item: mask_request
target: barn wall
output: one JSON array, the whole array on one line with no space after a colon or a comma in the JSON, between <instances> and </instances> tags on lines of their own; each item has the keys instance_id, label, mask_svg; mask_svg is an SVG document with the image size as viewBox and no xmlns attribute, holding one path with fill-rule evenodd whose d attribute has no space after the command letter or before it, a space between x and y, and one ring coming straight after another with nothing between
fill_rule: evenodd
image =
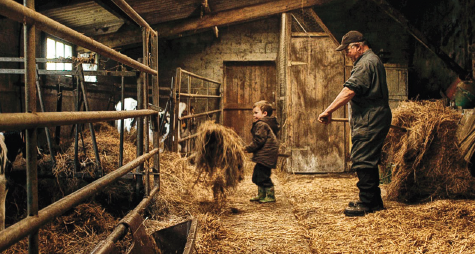
<instances>
[{"instance_id":1,"label":"barn wall","mask_svg":"<svg viewBox=\"0 0 475 254\"><path fill-rule=\"evenodd\" d=\"M372 45L373 50L378 54L382 48L388 64L400 64L409 66L409 97L422 99L431 98L440 98L440 90L444 91L453 82L457 75L445 65L443 61L417 41L396 22L384 12L371 0L347 0L344 5L338 2L314 9L338 40L349 30L358 30L362 32ZM391 5L405 16L413 26L423 33L433 45L440 47L461 66L472 72L472 61L466 47L473 44L473 40L475 17L471 14L475 8L475 1L467 0L452 0L448 1L442 0L429 1L421 0L403 1L397 0L387 0Z\"/></svg>"},{"instance_id":2,"label":"barn wall","mask_svg":"<svg viewBox=\"0 0 475 254\"><path fill-rule=\"evenodd\" d=\"M219 28L219 37L216 38L212 30L202 33L187 37L180 38L161 43L159 68L160 74L160 87L170 87L171 77L175 75L176 68L179 67L205 77L223 82L223 66L225 61L276 61L279 39L280 20L279 15L265 19L238 25ZM165 101L161 101L161 106L164 107ZM169 94L163 91L164 96Z\"/></svg>"},{"instance_id":3,"label":"barn wall","mask_svg":"<svg viewBox=\"0 0 475 254\"><path fill-rule=\"evenodd\" d=\"M475 1L459 0L443 1L439 0L429 4L419 4L415 3L411 6L407 6L404 8L421 8L422 14L411 17L415 26L419 28L428 38L432 43L440 47L463 68L472 72L472 60L468 51L468 47L474 43L475 27L474 29L475 19L473 12L475 5ZM434 98L440 98L439 90L445 91L450 84L457 78L457 75L450 69L434 54L420 44L416 42L413 61L414 69L418 70L418 75L414 76L415 81L423 86L414 87L415 93L422 94L422 89L426 89L429 94L425 97Z\"/></svg>"},{"instance_id":4,"label":"barn wall","mask_svg":"<svg viewBox=\"0 0 475 254\"><path fill-rule=\"evenodd\" d=\"M40 76L43 98L46 112L55 112L58 93L55 88L58 82L64 87L63 98L62 111L75 111L74 95L72 83L72 79L64 76ZM12 74L0 74L0 104L3 112L14 113L24 111L24 75ZM0 57L24 57L23 32L23 25L17 22L5 18L0 20ZM93 93L89 94L89 100L90 110L106 110L108 103L109 96L107 92L102 93ZM36 49L36 54L37 58L41 58L45 57L45 50L43 46L43 40L45 40L45 35L41 31L37 30L36 38L37 42ZM0 68L5 69L23 69L23 63L10 63L0 62ZM62 128L62 135L69 135L71 128L69 125ZM40 136L40 143L45 142L44 137ZM41 111L38 98L37 111ZM39 68L44 68L44 64L39 64ZM90 85L87 87L94 89L94 86Z\"/></svg>"},{"instance_id":5,"label":"barn wall","mask_svg":"<svg viewBox=\"0 0 475 254\"><path fill-rule=\"evenodd\" d=\"M19 38L20 34L23 31L20 23L6 19L0 19L0 40L1 44L0 49L0 56L5 57L18 57L20 52L20 43L22 43ZM20 89L19 82L24 79L19 75L14 75L0 74L0 104L3 112L16 112L20 111L20 104L19 100L20 94ZM12 69L19 68L23 64L15 63L10 63L0 62L0 68L5 69Z\"/></svg>"}]
</instances>

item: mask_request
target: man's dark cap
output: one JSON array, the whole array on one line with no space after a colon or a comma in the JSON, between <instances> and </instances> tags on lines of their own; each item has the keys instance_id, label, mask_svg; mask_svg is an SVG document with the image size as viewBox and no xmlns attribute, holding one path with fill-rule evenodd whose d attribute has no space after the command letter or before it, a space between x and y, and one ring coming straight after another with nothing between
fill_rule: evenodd
<instances>
[{"instance_id":1,"label":"man's dark cap","mask_svg":"<svg viewBox=\"0 0 475 254\"><path fill-rule=\"evenodd\" d=\"M336 48L336 51L340 51L345 49L347 48L349 44L356 42L357 42L365 41L365 37L364 39L363 34L357 31L350 31L342 37L341 45Z\"/></svg>"}]
</instances>

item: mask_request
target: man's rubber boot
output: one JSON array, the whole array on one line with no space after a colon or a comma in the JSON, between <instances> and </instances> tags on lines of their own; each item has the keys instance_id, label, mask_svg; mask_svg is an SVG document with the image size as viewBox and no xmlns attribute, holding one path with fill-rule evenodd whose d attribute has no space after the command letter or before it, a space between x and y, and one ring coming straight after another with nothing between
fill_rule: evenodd
<instances>
[{"instance_id":1,"label":"man's rubber boot","mask_svg":"<svg viewBox=\"0 0 475 254\"><path fill-rule=\"evenodd\" d=\"M275 196L274 187L268 187L270 188L265 188L266 193L265 191L266 197L263 199L258 201L261 203L265 203L274 202L276 201Z\"/></svg>"},{"instance_id":2,"label":"man's rubber boot","mask_svg":"<svg viewBox=\"0 0 475 254\"><path fill-rule=\"evenodd\" d=\"M349 207L345 208L344 214L349 217L360 216L364 216L369 213L371 213L385 209L382 205L378 205L371 207L363 203L359 202L350 202Z\"/></svg>"},{"instance_id":3,"label":"man's rubber boot","mask_svg":"<svg viewBox=\"0 0 475 254\"><path fill-rule=\"evenodd\" d=\"M257 196L250 199L250 201L256 202L264 199L266 196L265 188L263 187L258 186L258 194Z\"/></svg>"}]
</instances>

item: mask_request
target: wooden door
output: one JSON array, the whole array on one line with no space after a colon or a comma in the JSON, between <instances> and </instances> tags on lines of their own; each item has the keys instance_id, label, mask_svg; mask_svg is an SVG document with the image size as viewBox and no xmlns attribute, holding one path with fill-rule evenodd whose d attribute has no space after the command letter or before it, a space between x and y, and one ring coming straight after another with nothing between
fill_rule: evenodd
<instances>
[{"instance_id":1,"label":"wooden door","mask_svg":"<svg viewBox=\"0 0 475 254\"><path fill-rule=\"evenodd\" d=\"M224 115L223 124L235 130L243 139L248 145L252 140L252 136L250 132L252 125L252 107L255 102L262 100L266 100L272 103L275 110L276 90L276 70L275 63L270 61L262 62L254 62L225 62L224 84Z\"/></svg>"},{"instance_id":2,"label":"wooden door","mask_svg":"<svg viewBox=\"0 0 475 254\"><path fill-rule=\"evenodd\" d=\"M334 42L327 36L321 37L292 37L290 45L290 81L287 95L288 119L289 127L287 139L290 147L291 156L287 162L287 171L298 172L345 172L345 159L347 155L347 149L345 143L347 129L345 123L335 122L328 125L321 124L317 121L318 115L326 109L343 87L344 79L344 57L342 53L336 52ZM333 117L346 117L345 107L333 113Z\"/></svg>"}]
</instances>

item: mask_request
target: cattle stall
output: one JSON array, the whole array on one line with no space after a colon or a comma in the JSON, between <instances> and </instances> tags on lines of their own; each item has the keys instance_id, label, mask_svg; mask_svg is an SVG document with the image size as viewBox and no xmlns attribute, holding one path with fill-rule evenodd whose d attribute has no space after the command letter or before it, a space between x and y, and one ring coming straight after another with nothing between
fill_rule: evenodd
<instances>
[{"instance_id":1,"label":"cattle stall","mask_svg":"<svg viewBox=\"0 0 475 254\"><path fill-rule=\"evenodd\" d=\"M25 113L0 113L0 131L17 130L26 130L27 190L27 201L28 217L14 224L2 231L0 238L0 250L4 250L28 235L28 245L31 252L38 253L39 242L38 233L39 229L48 222L59 216L129 172L135 169L137 187L144 189L145 197L155 194L159 188L157 174L152 191L150 186L149 173L143 172L143 163L148 160L153 160L155 174L158 170L158 145L154 141L153 150L149 151L147 144L144 154L143 143L144 136L148 137L148 132L144 135L143 127L148 125L148 116L157 122L158 112L148 108L148 99L149 85L154 92L158 90L157 65L157 34L148 27L143 33L144 57L143 63L136 61L35 11L34 10L34 1L26 1L24 6L14 2L2 1L0 14L19 22L24 22L25 38L25 57L24 61L25 87ZM82 87L86 112L38 112L37 108L36 91L38 71L36 64L35 51L35 32L37 28L58 37L63 38L124 64L141 71L141 81L137 87L138 111L88 111L87 100L87 92L85 86ZM37 129L41 128L75 124L90 124L98 122L129 118L138 118L137 145L137 158L109 174L93 182L80 190L69 195L41 210L38 209L38 179L36 150L37 142ZM128 232L128 228L119 228L112 243L119 240ZM131 216L137 221L142 217L137 213ZM148 205L147 198L139 208ZM146 178L145 187L143 187L142 175ZM156 130L153 136L158 137ZM154 102L158 102L158 98L154 98ZM154 67L151 63L155 63Z\"/></svg>"},{"instance_id":2,"label":"cattle stall","mask_svg":"<svg viewBox=\"0 0 475 254\"><path fill-rule=\"evenodd\" d=\"M172 91L171 106L172 111L171 118L171 133L174 133L171 137L171 150L177 152L184 152L189 155L194 148L194 141L197 136L196 130L202 121L211 120L222 124L223 120L223 95L221 82L206 78L177 67L175 80Z\"/></svg>"}]
</instances>

